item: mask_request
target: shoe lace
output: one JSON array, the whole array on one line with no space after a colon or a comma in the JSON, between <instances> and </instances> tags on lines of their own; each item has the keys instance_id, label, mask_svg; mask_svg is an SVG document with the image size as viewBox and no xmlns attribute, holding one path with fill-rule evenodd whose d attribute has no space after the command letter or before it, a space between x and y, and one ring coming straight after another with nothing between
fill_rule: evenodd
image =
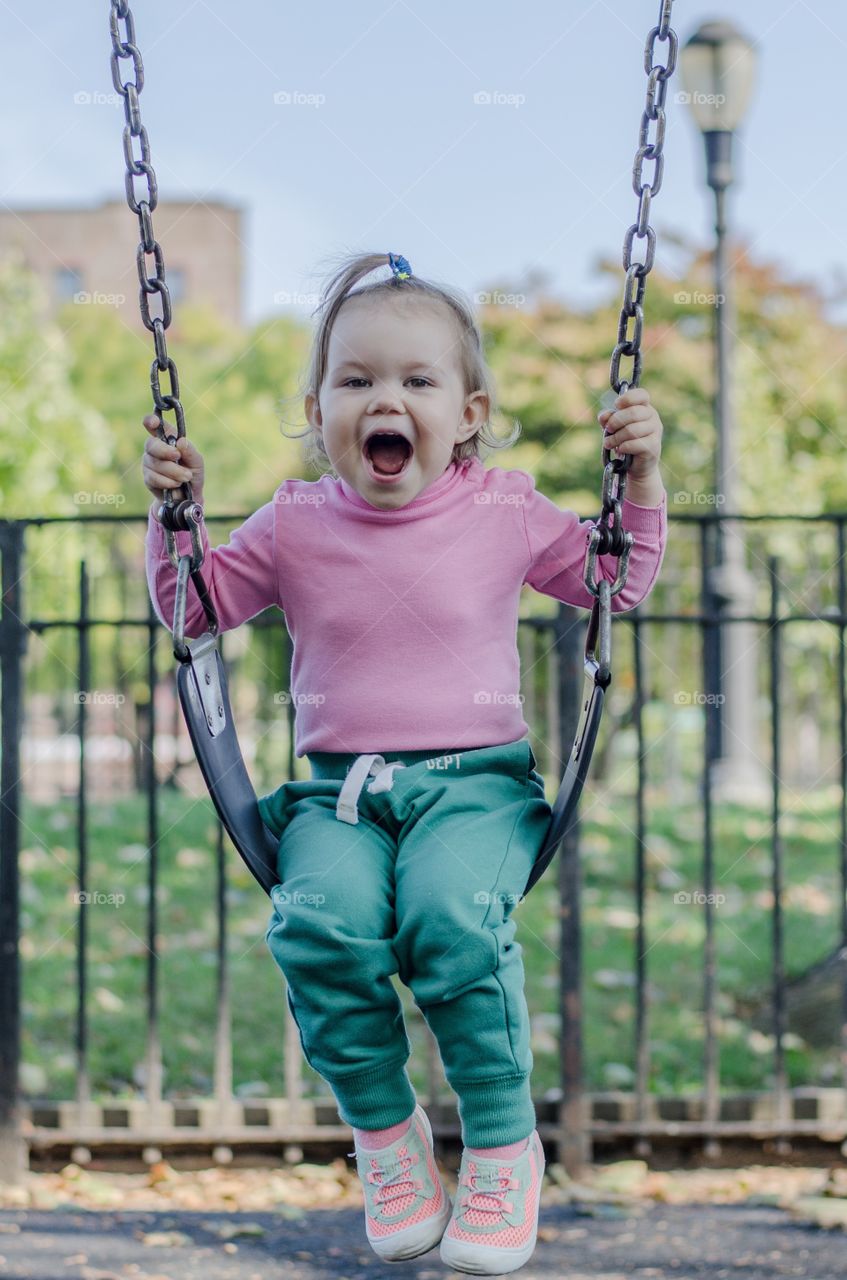
<instances>
[{"instance_id":1,"label":"shoe lace","mask_svg":"<svg viewBox=\"0 0 847 1280\"><path fill-rule=\"evenodd\" d=\"M513 1176L513 1169L509 1166L498 1167L496 1173L489 1168L478 1173L476 1164L470 1163L468 1174L462 1178L462 1184L470 1188L471 1195L463 1197L461 1202L463 1209L495 1214L500 1217L513 1211L513 1203L504 1198L509 1189L519 1189L520 1181ZM478 1186L478 1182L487 1182L489 1186Z\"/></svg>"},{"instance_id":2,"label":"shoe lace","mask_svg":"<svg viewBox=\"0 0 847 1280\"><path fill-rule=\"evenodd\" d=\"M377 1158L370 1157L371 1168L367 1174L367 1181L377 1187L374 1197L374 1202L381 1206L399 1198L413 1194L424 1186L422 1180L409 1177L410 1167L419 1160L418 1152L409 1157L408 1148L404 1146L398 1149L398 1158L392 1163L381 1164Z\"/></svg>"}]
</instances>

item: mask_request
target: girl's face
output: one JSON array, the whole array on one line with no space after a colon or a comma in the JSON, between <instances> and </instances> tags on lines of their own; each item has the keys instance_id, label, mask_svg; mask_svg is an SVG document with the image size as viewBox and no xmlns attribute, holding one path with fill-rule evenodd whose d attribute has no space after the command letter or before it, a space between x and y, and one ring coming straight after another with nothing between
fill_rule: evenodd
<instances>
[{"instance_id":1,"label":"girl's face","mask_svg":"<svg viewBox=\"0 0 847 1280\"><path fill-rule=\"evenodd\" d=\"M489 407L483 391L465 395L455 326L442 305L408 298L365 297L346 301L334 322L330 337L326 374L318 396L306 396L305 408L309 423L322 434L324 448L338 474L375 508L394 509L408 504L448 468L455 443L466 441L485 424Z\"/></svg>"}]
</instances>

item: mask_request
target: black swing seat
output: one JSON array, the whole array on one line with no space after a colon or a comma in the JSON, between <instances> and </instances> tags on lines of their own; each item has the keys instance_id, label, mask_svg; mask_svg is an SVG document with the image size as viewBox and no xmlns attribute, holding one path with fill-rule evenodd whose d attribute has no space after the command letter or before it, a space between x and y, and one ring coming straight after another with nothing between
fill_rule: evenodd
<instances>
[{"instance_id":1,"label":"black swing seat","mask_svg":"<svg viewBox=\"0 0 847 1280\"><path fill-rule=\"evenodd\" d=\"M216 811L239 856L268 895L279 880L277 868L278 840L261 819L256 793L246 769L234 725L225 670L214 636L208 631L197 639L184 641L187 653L182 655L177 672L178 694L196 758ZM573 822L588 771L601 719L606 689L598 663L586 659L585 697L578 730L554 806L545 842L535 862L524 890L524 897L544 873Z\"/></svg>"},{"instance_id":2,"label":"black swing seat","mask_svg":"<svg viewBox=\"0 0 847 1280\"><path fill-rule=\"evenodd\" d=\"M177 684L180 701L200 768L220 820L251 873L268 893L278 881L276 866L277 841L260 818L256 794L246 770L233 723L224 667L216 646L217 619L200 571L203 559L199 527L203 509L193 499L190 482L180 486L183 498L176 507L168 489L160 517L168 532L168 554L178 574L173 634L178 661ZM620 510L631 455L611 461L611 450L603 447L603 507L591 537L584 574L586 585L595 597L586 648L584 701L575 739L553 810L543 847L532 868L525 893L537 882L571 827L590 762L602 714L606 688L610 681L610 597L624 586L632 534L621 537ZM618 333L610 368L610 384L617 395L638 385L641 367L642 305L647 276L653 265L656 236L648 222L649 202L644 206L645 193L657 194L661 175L665 96L676 62L678 42L670 23L673 0L661 0L658 24L648 34L644 66L649 79L639 147L633 172L639 202L637 220L625 233L623 265L627 273ZM139 169L126 145L127 136L147 136L140 123L138 96L143 86L143 68L128 0L111 0L110 19L112 81L124 104L127 202L139 219L140 251L146 251L153 234L151 219L157 183L151 163L145 162L148 198L136 199L134 181ZM166 351L165 332L172 319L161 250L156 241L156 278L142 277L141 314L146 328L154 333L156 357L150 372L156 413L175 412L178 438L186 435L176 365ZM210 629L191 644L184 639L185 599L189 575L195 583ZM621 560L615 585L593 581L595 555L612 553ZM177 556L174 533L178 530L192 531L192 556ZM150 291L163 293L164 315L151 320L146 302ZM641 183L641 162L646 150L657 163L652 183ZM632 262L634 236L647 240L645 260ZM668 42L667 63L653 63L655 42ZM123 81L119 61L131 57L136 79ZM648 118L660 122L654 142L644 146ZM630 380L620 378L620 363L623 356L634 358ZM169 370L171 393L162 395L159 372ZM158 438L176 441L160 424ZM595 660L593 649L599 635L600 661ZM633 334L628 333L629 318L636 319ZM614 514L614 528L606 522Z\"/></svg>"},{"instance_id":3,"label":"black swing seat","mask_svg":"<svg viewBox=\"0 0 847 1280\"><path fill-rule=\"evenodd\" d=\"M178 659L177 686L184 717L201 772L219 817L237 851L255 879L268 894L279 881L277 866L278 840L261 819L257 797L245 765L235 729L225 671L216 640L217 620L200 574L190 568L191 556L179 558L174 616L174 654ZM624 581L633 536L628 534L615 589L605 578L598 583L588 625L585 644L583 698L577 729L542 848L534 863L522 894L526 896L552 861L562 840L571 829L589 768L603 712L606 691L611 682L611 595ZM185 599L189 574L198 587L211 628L195 640L184 637Z\"/></svg>"},{"instance_id":4,"label":"black swing seat","mask_svg":"<svg viewBox=\"0 0 847 1280\"><path fill-rule=\"evenodd\" d=\"M246 769L235 729L224 666L213 635L207 632L195 640L185 642L189 655L181 657L177 675L177 688L188 730L201 772L219 817L237 851L256 880L268 894L279 881L277 870L277 839L260 818L256 793Z\"/></svg>"},{"instance_id":5,"label":"black swing seat","mask_svg":"<svg viewBox=\"0 0 847 1280\"><path fill-rule=\"evenodd\" d=\"M622 572L613 588L607 580L601 580L598 584L587 627L583 664L584 672L583 698L575 737L552 812L551 819L542 849L534 863L524 891L524 897L538 880L553 859L559 845L569 832L576 817L578 804L588 772L603 712L606 691L611 683L611 595L625 580L630 551L634 538L628 533L622 559ZM593 574L593 557L590 570Z\"/></svg>"},{"instance_id":6,"label":"black swing seat","mask_svg":"<svg viewBox=\"0 0 847 1280\"><path fill-rule=\"evenodd\" d=\"M246 769L234 725L224 666L213 633L207 632L195 640L185 640L177 673L178 694L197 762L218 815L241 859L268 895L279 881L277 866L278 840L261 819L256 793ZM589 628L583 702L577 732L553 809L545 842L535 862L523 892L525 897L543 874L572 825L589 768L603 712L606 689L611 679L607 667L594 659L592 640L596 634L597 612L595 608Z\"/></svg>"},{"instance_id":7,"label":"black swing seat","mask_svg":"<svg viewBox=\"0 0 847 1280\"><path fill-rule=\"evenodd\" d=\"M526 896L550 864L560 843L571 829L588 771L602 716L606 690L602 684L595 682L593 673L587 673L584 698L579 727L554 805L550 824L544 845L534 863L524 891Z\"/></svg>"}]
</instances>

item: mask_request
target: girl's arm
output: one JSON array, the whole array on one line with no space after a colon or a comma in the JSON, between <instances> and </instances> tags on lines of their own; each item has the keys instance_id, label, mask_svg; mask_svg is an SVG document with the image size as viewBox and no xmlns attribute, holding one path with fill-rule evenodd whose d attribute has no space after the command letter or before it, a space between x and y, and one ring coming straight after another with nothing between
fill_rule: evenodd
<instances>
[{"instance_id":1,"label":"girl's arm","mask_svg":"<svg viewBox=\"0 0 847 1280\"><path fill-rule=\"evenodd\" d=\"M529 476L530 488L522 508L530 561L524 580L540 592L572 605L590 609L595 599L585 586L583 576L589 526L572 511L559 509L550 499L535 490L533 480ZM634 608L648 596L657 578L663 560L667 537L667 496L663 488L659 503L649 506L638 505L629 498L629 487L620 511L623 531L633 533L635 541L630 554L626 586L610 599L612 612L621 612ZM613 583L618 571L619 558L608 554L596 557L595 579L602 577Z\"/></svg>"},{"instance_id":2,"label":"girl's arm","mask_svg":"<svg viewBox=\"0 0 847 1280\"><path fill-rule=\"evenodd\" d=\"M275 502L271 501L259 509L232 532L229 543L210 549L205 523L199 527L205 557L200 571L218 617L220 632L232 630L272 605L282 608L275 555ZM155 611L161 622L170 630L173 624L173 609L176 590L176 572L168 557L164 529L155 516L155 502L149 512L145 551L145 563L148 588ZM207 629L207 620L193 583L189 581L187 592L185 634L187 638L196 638ZM191 554L191 535L187 532L176 533L177 550L181 554Z\"/></svg>"},{"instance_id":3,"label":"girl's arm","mask_svg":"<svg viewBox=\"0 0 847 1280\"><path fill-rule=\"evenodd\" d=\"M659 470L658 465L648 477L627 477L626 484L626 496L632 503L641 507L658 507L665 498L665 491Z\"/></svg>"}]
</instances>

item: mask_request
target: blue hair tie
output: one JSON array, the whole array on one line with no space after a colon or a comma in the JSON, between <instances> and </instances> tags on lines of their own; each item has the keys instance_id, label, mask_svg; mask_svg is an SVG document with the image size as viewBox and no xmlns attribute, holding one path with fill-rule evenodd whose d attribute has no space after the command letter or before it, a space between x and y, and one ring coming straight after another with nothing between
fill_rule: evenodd
<instances>
[{"instance_id":1,"label":"blue hair tie","mask_svg":"<svg viewBox=\"0 0 847 1280\"><path fill-rule=\"evenodd\" d=\"M390 267L396 279L401 280L410 278L412 274L412 269L406 258L400 255L395 255L389 252L388 257Z\"/></svg>"}]
</instances>

